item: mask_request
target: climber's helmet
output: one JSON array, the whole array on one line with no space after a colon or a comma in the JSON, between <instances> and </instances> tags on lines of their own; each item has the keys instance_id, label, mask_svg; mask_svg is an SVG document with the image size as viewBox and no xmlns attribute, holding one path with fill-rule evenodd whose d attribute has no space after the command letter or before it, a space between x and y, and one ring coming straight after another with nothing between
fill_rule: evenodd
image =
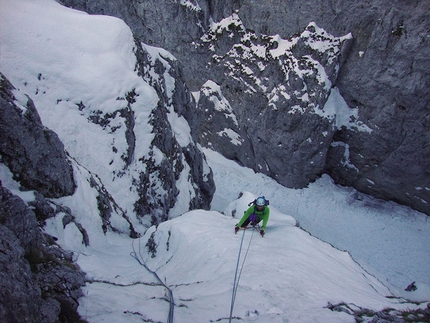
<instances>
[{"instance_id":1,"label":"climber's helmet","mask_svg":"<svg viewBox=\"0 0 430 323\"><path fill-rule=\"evenodd\" d=\"M257 210L261 211L267 204L267 202L265 198L263 197L258 197L255 202Z\"/></svg>"}]
</instances>

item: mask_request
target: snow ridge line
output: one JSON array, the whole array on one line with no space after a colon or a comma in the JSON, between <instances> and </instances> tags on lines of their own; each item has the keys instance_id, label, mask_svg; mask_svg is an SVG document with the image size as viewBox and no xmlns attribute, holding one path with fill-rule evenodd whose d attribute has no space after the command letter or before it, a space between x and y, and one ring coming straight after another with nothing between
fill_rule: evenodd
<instances>
[{"instance_id":1,"label":"snow ridge line","mask_svg":"<svg viewBox=\"0 0 430 323\"><path fill-rule=\"evenodd\" d=\"M137 254L135 249L134 246L134 242L133 240L132 246L133 252L130 253L131 257L132 257L142 266L149 272L153 275L160 284L160 285L164 287L168 290L169 304L170 302L169 309L169 313L167 321L167 323L173 323L174 313L174 299L172 290L162 281L156 272L151 270L146 264L143 260L143 258L140 251L140 243L139 246L139 255Z\"/></svg>"}]
</instances>

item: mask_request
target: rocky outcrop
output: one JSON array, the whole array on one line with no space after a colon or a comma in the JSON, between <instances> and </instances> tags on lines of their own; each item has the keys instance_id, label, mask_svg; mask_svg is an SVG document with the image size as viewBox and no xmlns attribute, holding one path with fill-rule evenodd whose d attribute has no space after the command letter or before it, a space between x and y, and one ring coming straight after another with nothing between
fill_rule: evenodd
<instances>
[{"instance_id":1,"label":"rocky outcrop","mask_svg":"<svg viewBox=\"0 0 430 323\"><path fill-rule=\"evenodd\" d=\"M191 173L188 179L194 190L189 205L189 209L201 208L208 209L215 190L211 169L205 167L206 161L204 156L197 145L198 135L198 119L193 111L195 106L195 101L185 84L177 61L169 54L150 55L140 42L136 39L137 70L139 75L154 88L159 99L156 109L151 112L150 123L153 127L154 138L150 144L151 152L149 156L138 158L144 164L147 171L139 173L139 179L133 183L137 186L140 198L135 204L135 209L138 216L151 215L151 224L157 224L168 219L169 213L176 203L181 192L177 184L183 171L187 170ZM168 118L170 113L175 113L178 117L186 120L190 128L190 138L181 138L174 133L174 129ZM162 161L157 163L156 151L161 151L163 155ZM173 80L174 85L172 89L168 88ZM156 183L161 180L162 188ZM154 178L154 174L159 175Z\"/></svg>"},{"instance_id":2,"label":"rocky outcrop","mask_svg":"<svg viewBox=\"0 0 430 323\"><path fill-rule=\"evenodd\" d=\"M0 237L1 289L0 322L59 322L61 318L80 323L80 318L77 312L78 303L77 299L81 296L81 287L85 284L84 275L74 263L71 254L61 249L55 242L55 238L42 233L41 228L45 220L56 215L59 211L49 203L46 197L58 197L73 194L76 188L72 168L68 161L63 145L56 134L43 126L32 100L27 97L19 98L27 102L26 106L20 106L14 95L14 88L2 74L1 78L0 99L0 146L1 160L13 172L15 180L20 181L22 190L33 190L35 199L27 204L0 184Z\"/></svg>"},{"instance_id":3,"label":"rocky outcrop","mask_svg":"<svg viewBox=\"0 0 430 323\"><path fill-rule=\"evenodd\" d=\"M85 284L84 273L73 263L72 254L64 251L55 243L55 239L42 233L34 212L18 197L14 195L8 190L0 186L0 244L1 248L0 257L0 293L2 301L0 305L0 322L35 322L52 323L66 320L70 322L83 322L77 312L78 298L82 296L81 287ZM39 208L39 216L49 218L54 211L48 207L44 207L46 212L40 211L44 208Z\"/></svg>"},{"instance_id":4,"label":"rocky outcrop","mask_svg":"<svg viewBox=\"0 0 430 323\"><path fill-rule=\"evenodd\" d=\"M35 190L47 197L58 197L73 194L76 187L73 176L73 170L66 157L63 144L59 139L56 133L44 127L32 100L27 96L25 106L18 106L13 93L14 88L0 72L0 148L1 160L15 175L15 179L21 183L26 189Z\"/></svg>"},{"instance_id":5,"label":"rocky outcrop","mask_svg":"<svg viewBox=\"0 0 430 323\"><path fill-rule=\"evenodd\" d=\"M219 38L226 38L230 35L238 38L235 44L223 56L214 54L212 63L221 72L220 87L212 81L212 86L216 88L215 95L207 89L211 87L206 82L200 94L199 109L203 125L208 119L210 123L202 133L202 144L213 148L229 158L237 160L244 165L265 173L285 185L291 187L303 187L320 175L324 167L326 157L335 129L335 119L329 116L324 107L331 90L331 85L336 78L338 69L351 42L351 36L337 37L330 35L312 23L300 34L290 39L283 39L278 36L257 36L254 32L246 30L237 15L233 15L233 19L227 23L223 21L209 32L198 45L212 48ZM219 106L216 96L223 97L224 105L229 107L229 112ZM212 118L217 118L217 122L212 122ZM215 109L207 109L215 105Z\"/></svg>"},{"instance_id":6,"label":"rocky outcrop","mask_svg":"<svg viewBox=\"0 0 430 323\"><path fill-rule=\"evenodd\" d=\"M46 197L58 197L73 193L75 188L52 193L46 192L28 179L44 181L42 172L49 170L58 177L58 184L67 185L71 182L63 178L54 161L82 166L85 170L85 180L99 192L98 204L104 223L104 230L108 228L109 214L114 204L108 201L128 201L118 204L123 211L118 211L134 218L145 226L150 226L195 208L209 208L214 190L212 175L198 144L198 119L195 112L195 101L184 81L177 60L166 51L141 44L122 21L108 18L104 23L113 29L114 39L106 39L111 51L118 54L117 62L126 62L115 67L122 80L110 75L104 66L98 67L89 59L84 60L90 68L99 69L113 87L112 91L93 88L99 82L89 82L81 91L74 91L74 86L63 81L51 86L48 76L50 67L44 63L34 77L24 81L22 77L26 68L33 69L30 55L22 70L18 71L6 63L4 67L5 72L16 84L17 89L13 90L11 85L3 77L2 132L2 152L4 162L24 188L38 191ZM71 157L67 159L62 145L55 133L42 126L35 107L36 103L43 118L64 142ZM25 60L25 52L19 50L22 43L33 42L31 38L21 42L15 42L9 49L13 52L20 52ZM79 76L71 82L78 85L89 80L84 75L80 81ZM73 114L73 121L60 117L67 110ZM54 49L58 43L49 41L40 46ZM99 178L100 185L94 186L88 175ZM57 185L56 179L48 177L45 181L47 185ZM49 145L51 136L56 138L54 150ZM67 78L68 71L61 71L59 78ZM67 60L66 55L58 55L59 60ZM60 95L56 90L63 87L65 91ZM84 37L72 33L79 41ZM44 139L38 132L43 128ZM32 122L40 124L32 129ZM13 113L7 114L13 106ZM77 12L70 10L71 16ZM72 166L68 169L72 176ZM4 36L13 39L14 35ZM94 18L87 16L89 22Z\"/></svg>"},{"instance_id":7,"label":"rocky outcrop","mask_svg":"<svg viewBox=\"0 0 430 323\"><path fill-rule=\"evenodd\" d=\"M372 130L371 134L344 129L337 132L327 160L326 171L340 184L353 186L361 191L380 198L397 201L430 215L430 113L429 109L430 97L428 90L430 83L430 66L424 61L428 60L430 4L424 1L398 2L388 8L379 2L370 11L368 7L365 16L367 27L362 31L355 26L350 27L355 30L357 39L339 78L338 85L349 106L358 108L360 117ZM345 154L349 154L349 162L355 169L345 165Z\"/></svg>"},{"instance_id":8,"label":"rocky outcrop","mask_svg":"<svg viewBox=\"0 0 430 323\"><path fill-rule=\"evenodd\" d=\"M200 139L204 145L209 145L208 136L210 132L218 133L220 139L211 138L210 144L226 156L267 174L289 187L303 187L322 173L328 173L340 184L353 186L363 192L385 199L393 200L430 214L429 101L429 69L428 60L430 4L423 0L386 2L382 1L359 1L354 3L316 0L284 2L240 1L153 1L137 2L126 0L114 3L102 0L81 1L77 0L63 0L65 4L93 13L109 14L122 18L128 23L142 41L165 48L178 58L183 68L185 81L193 91L205 91L205 84L209 79L221 87L221 94L229 103L231 109L221 122L221 115L208 120L202 117ZM270 44L263 41L279 35L281 39L291 40L306 29L310 22L337 37L352 33L353 39L339 56L338 73L331 78L331 87L336 87L351 111L353 122L368 126L367 132L356 126L336 128L328 132L330 126L323 118L307 113L300 115L290 113L295 100L285 100L276 114L266 112L270 109L267 92L246 94L247 84L230 76L241 72L245 51L237 61L231 59L231 70L223 68L232 49L245 41L242 36L247 33L255 35L258 43L270 51ZM274 83L283 84L290 95L303 87L303 78L290 74L289 85L279 68L266 68L269 72L266 77ZM241 136L242 145L220 149L229 140L220 125L231 125L232 110L242 131L232 126L233 136ZM231 26L211 39L211 46L199 46L219 21ZM199 104L202 116L214 107L212 101L201 97ZM321 109L329 96L324 93L318 103ZM241 23L239 30L232 18L235 14ZM310 91L315 87L308 79L305 83ZM313 55L302 47L300 55ZM282 153L273 153L286 146L288 141L288 148ZM323 65L327 75L331 75L327 65Z\"/></svg>"},{"instance_id":9,"label":"rocky outcrop","mask_svg":"<svg viewBox=\"0 0 430 323\"><path fill-rule=\"evenodd\" d=\"M2 274L1 283L2 303L0 314L0 321L58 322L60 317L75 322L81 321L76 311L81 294L80 287L84 285L84 275L73 262L72 254L65 252L55 244L56 238L43 234L40 230L46 220L60 214L64 228L72 224L82 233L82 245L91 245L91 238L85 228L77 219L89 215L77 213L66 206L50 201L45 197L61 197L80 189L79 194L93 190L102 230L128 234L132 239L139 236L128 217L103 184L100 178L83 167L65 154L63 145L56 134L42 125L33 101L19 92L2 75L1 92L1 148L2 162L7 165L23 190L33 190L34 200L25 202L2 187L0 203L0 236L2 247ZM143 171L140 184L142 200L137 201L135 207L147 207L138 216L152 215L152 223L156 224L167 219L168 212L175 204L179 191L176 185L183 169L192 165L197 166L189 171L190 181L195 192L190 201L190 208L209 207L214 189L212 174L205 163L203 155L193 141L181 146L175 138L167 117L167 106L196 122L197 118L186 109L193 106L193 98L181 82L177 82L173 97L166 95L165 80L156 78L146 64L150 61L141 61L140 70L145 77L154 84L159 81L160 104L150 115L156 134L151 147L164 153L162 163L158 162L160 156L154 156L154 160L140 160L148 167ZM121 158L126 169L135 153L134 117L131 107L135 94L131 91L125 99L128 105L117 114L89 113L88 120L102 127L109 127L116 116L124 119L127 148ZM155 184L163 181L165 195L159 195ZM72 165L81 187L75 186ZM148 55L140 47L138 56ZM165 68L160 64L160 75L164 74ZM81 104L76 109L86 110L85 105ZM172 77L181 77L171 69ZM19 102L25 102L27 106L21 106ZM197 137L196 131L192 136Z\"/></svg>"},{"instance_id":10,"label":"rocky outcrop","mask_svg":"<svg viewBox=\"0 0 430 323\"><path fill-rule=\"evenodd\" d=\"M426 307L419 308L415 310L407 309L402 311L389 308L379 311L361 307L354 304L348 304L344 303L334 304L328 303L326 308L332 311L345 313L354 317L355 321L358 322L366 320L372 323L393 323L416 322L422 322L430 319L430 303L427 303Z\"/></svg>"}]
</instances>

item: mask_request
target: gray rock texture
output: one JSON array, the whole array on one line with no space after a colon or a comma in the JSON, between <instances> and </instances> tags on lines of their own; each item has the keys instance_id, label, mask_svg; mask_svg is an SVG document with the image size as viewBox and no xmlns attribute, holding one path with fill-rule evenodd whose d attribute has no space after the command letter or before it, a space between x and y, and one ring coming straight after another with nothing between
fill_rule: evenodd
<instances>
[{"instance_id":1,"label":"gray rock texture","mask_svg":"<svg viewBox=\"0 0 430 323\"><path fill-rule=\"evenodd\" d=\"M232 34L238 37L237 43L223 55L214 55L214 63L223 76L216 95L223 98L231 111L219 108L212 109L211 105L220 100L213 96L207 84L200 94L199 108L202 124L211 121L202 134L202 145L210 146L224 155L258 171L265 173L285 185L291 187L304 187L322 173L334 130L333 120L322 116L325 103L330 93L332 79L336 79L338 67L351 42L351 37L338 38L325 33L312 23L300 34L286 41L276 36L257 36L253 31L247 31L237 18L225 29L210 34L198 45L210 47L220 38L225 38ZM316 42L324 45L324 50L314 50ZM233 129L236 140L223 129Z\"/></svg>"},{"instance_id":2,"label":"gray rock texture","mask_svg":"<svg viewBox=\"0 0 430 323\"><path fill-rule=\"evenodd\" d=\"M77 299L82 296L81 287L85 284L84 273L73 263L71 254L64 251L55 244L55 239L42 233L34 212L22 200L0 185L0 295L1 299L0 306L0 322L39 322L43 323L64 322L83 322L77 312L78 303ZM44 217L50 217L51 209Z\"/></svg>"},{"instance_id":3,"label":"gray rock texture","mask_svg":"<svg viewBox=\"0 0 430 323\"><path fill-rule=\"evenodd\" d=\"M200 208L209 209L215 188L211 170L205 175L204 166L205 158L197 146L198 136L198 119L194 110L195 102L193 97L184 83L177 61L165 56L151 57L138 40L136 40L136 55L138 62L136 68L140 76L155 89L159 99L157 106L152 112L150 118L155 136L150 144L151 150L160 150L164 156L161 163L155 162L156 156L142 157L138 160L145 165L147 172L140 172L138 180L133 184L137 186L140 198L135 204L135 210L138 216L151 215L151 224L157 224L168 219L169 210L175 205L179 191L176 185L181 173L188 163L191 172L189 180L194 188L194 195L189 204L190 209ZM179 143L173 132L174 130L168 120L169 109L173 109L179 117L184 117L190 126L192 141L184 146ZM172 96L170 98L165 73L174 78L175 82ZM162 192L156 190L160 179L162 183ZM157 173L157 177L152 176Z\"/></svg>"},{"instance_id":4,"label":"gray rock texture","mask_svg":"<svg viewBox=\"0 0 430 323\"><path fill-rule=\"evenodd\" d=\"M66 157L63 144L55 133L42 125L40 118L32 100L28 98L26 107L17 106L16 100L12 92L14 88L4 76L0 73L0 149L1 161L6 164L24 188L37 191L47 197L58 197L73 194L76 187L73 177L73 170Z\"/></svg>"},{"instance_id":5,"label":"gray rock texture","mask_svg":"<svg viewBox=\"0 0 430 323\"><path fill-rule=\"evenodd\" d=\"M326 307L332 311L343 312L349 315L354 316L355 321L362 321L366 320L370 323L402 323L410 321L411 322L418 322L425 321L430 319L430 303L427 303L426 307L419 308L415 310L408 309L403 311L399 310L395 310L390 308L384 309L380 311L375 311L371 309L365 308L360 307L354 304L341 303L337 304L332 304L329 302Z\"/></svg>"},{"instance_id":6,"label":"gray rock texture","mask_svg":"<svg viewBox=\"0 0 430 323\"><path fill-rule=\"evenodd\" d=\"M429 81L430 3L425 0L401 1L358 1L354 2L313 0L301 1L190 1L185 4L178 1L138 1L124 0L116 2L101 0L80 1L64 0L64 4L92 13L106 14L120 17L128 23L141 41L165 48L177 57L181 64L186 85L193 91L200 91L208 79L221 86L221 92L229 102L241 130L233 128L242 138L242 145L223 149L226 138L225 133L219 132L221 125L228 125L228 115L223 122L221 114L209 120L200 118L200 139L203 145L209 144L208 133L220 133L219 140L210 139L211 147L219 150L226 156L271 176L288 187L303 187L324 172L330 174L338 184L353 186L363 192L410 206L430 215L430 143ZM283 104L282 110L275 115L267 112L268 103L266 93L243 94L247 85L245 81L231 79L222 65L227 59L225 55L241 41L244 30L230 30L211 42L211 46L198 46L208 34L212 22L219 22L235 13L246 31L255 34L260 41L266 36L280 35L282 39L290 39L303 32L311 21L331 34L338 37L351 33L354 39L338 58L338 72L330 80L332 86L336 86L351 109L358 109L357 120L371 129L371 133L345 127L330 131L327 137L320 137L329 127L323 119L306 113L300 116L287 114L295 104L290 101ZM202 97L199 103L200 115L205 116L205 111L213 109L211 101ZM275 67L269 78L280 84L286 83ZM281 145L285 147L287 141L290 145L280 153L274 153ZM327 98L326 93L321 93L320 106ZM298 89L302 80L296 76ZM324 65L325 70L330 74L328 66ZM305 142L310 137L313 143ZM220 56L223 62L216 61Z\"/></svg>"}]
</instances>

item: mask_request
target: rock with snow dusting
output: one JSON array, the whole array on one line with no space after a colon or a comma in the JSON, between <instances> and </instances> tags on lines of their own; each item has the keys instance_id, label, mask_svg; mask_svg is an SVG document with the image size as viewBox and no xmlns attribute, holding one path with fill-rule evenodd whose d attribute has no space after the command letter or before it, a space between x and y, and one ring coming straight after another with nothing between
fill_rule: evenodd
<instances>
[{"instance_id":1,"label":"rock with snow dusting","mask_svg":"<svg viewBox=\"0 0 430 323\"><path fill-rule=\"evenodd\" d=\"M325 163L326 155L336 128L335 117L331 111L326 111L325 104L337 75L341 61L352 40L351 35L335 38L311 22L301 34L289 39L283 39L278 36L258 36L254 33L246 30L238 17L215 25L198 46L212 48L220 39L227 38L226 34L234 34L238 41L223 55L213 54L213 68L223 71L222 86L215 86L218 97L222 96L224 102L218 102L213 95L211 101L218 105L214 112L204 105L205 89L201 91L199 107L202 115L202 124L210 120L211 124L205 128L218 127L222 123L211 121L217 113L219 119L226 118L225 129L208 130L202 133L204 145L214 147L224 155L231 158L232 152L236 152L236 159L242 164L273 177L279 182L290 187L303 187L322 173ZM223 109L222 105L229 106L229 110Z\"/></svg>"},{"instance_id":2,"label":"rock with snow dusting","mask_svg":"<svg viewBox=\"0 0 430 323\"><path fill-rule=\"evenodd\" d=\"M424 0L388 3L383 1L349 3L312 0L296 2L228 1L147 1L140 3L123 0L121 4L98 0L87 1L65 0L67 4L92 13L104 13L120 17L128 23L142 41L163 47L175 55L182 64L186 83L193 91L204 90L207 80L215 82L235 113L242 130L235 126L225 130L218 125L211 132L221 138L208 140L209 128L216 118L227 125L230 112L224 121L214 116L205 126L206 119L202 119L201 143L212 145L226 156L271 176L289 187L302 187L324 172L328 173L340 184L353 186L363 192L385 199L393 200L430 214L429 133L428 129L429 119L428 104L429 100L428 27L430 4ZM284 85L286 95L294 96L296 88L308 93L310 108L322 108L328 97L326 90L310 78L291 74L294 68L285 64L282 68L265 56L247 57L247 50L238 51L239 59L228 59L229 52L234 48L246 47L256 39L244 39L241 34L255 34L263 50L276 51L275 35L284 40L294 39L311 23L338 37L352 33L353 41L341 49L338 64L321 65L337 90L349 112L350 127L338 123L339 127L331 130L330 121L308 113L299 116L297 106L291 99L287 100L273 84ZM301 64L309 66L308 56L319 62L325 55L300 46L301 40L294 52L301 51ZM255 73L239 82L236 76L248 74L243 65L246 58L252 59L255 66L265 65L265 72ZM202 97L199 106L202 116L212 109L213 102ZM257 81L268 87L252 95L244 90ZM281 97L278 113L270 112L275 96ZM211 46L199 46L203 40L211 40ZM219 63L230 64L229 74ZM242 148L232 145L232 141L242 142ZM269 40L267 44L262 44L263 37Z\"/></svg>"},{"instance_id":3,"label":"rock with snow dusting","mask_svg":"<svg viewBox=\"0 0 430 323\"><path fill-rule=\"evenodd\" d=\"M89 246L93 241L87 227L102 235L109 231L135 238L139 236L132 223L144 226L156 224L194 208L209 208L215 188L211 171L198 144L197 121L194 99L184 82L177 61L164 50L144 46L134 38L128 27L117 19L97 19L62 7L55 3L45 2L47 15L40 18L44 23L54 16L51 22L75 25L75 14L84 19L81 22L113 36L114 40L96 37L109 47L110 54L119 56L109 62L117 73L104 74L106 79L114 74L114 79L104 83L100 76L95 83L85 77L95 70L103 75L104 70L96 70L98 48L75 30L70 34L59 31L60 37L55 32L42 40L35 40L25 32L19 32L13 28L2 28L2 39L13 39L1 54L11 51L2 67L14 80L14 86L1 74L0 145L2 173L8 185L20 185L24 195L35 197L24 201L2 188L0 210L0 237L5 251L2 255L2 305L0 309L0 321L57 322L60 316L71 322L79 322L76 311L80 288L84 283L83 275L75 265L72 256L56 246L55 241L63 237L51 237L42 233L39 226L49 221L72 232L74 243ZM51 63L34 64L31 60L55 58L64 63L71 52L64 48L71 43L70 51L84 48L87 55L71 55L83 59L79 65L84 70L75 74L67 68L55 73ZM16 24L21 28L43 27L43 23L23 18L24 22ZM51 52L58 48L64 51L48 58L44 55L38 55L36 47ZM68 195L84 196L85 203L68 205ZM33 41L31 56L19 46L28 46ZM14 60L19 54L23 61L17 70ZM52 74L59 76L59 82L52 85L50 78ZM105 88L106 84L119 85L115 92ZM58 47L64 36L75 38ZM22 312L15 310L23 303L29 304ZM77 91L66 80L83 87ZM91 92L91 85L102 84L97 90ZM5 36L6 30L13 29L11 37ZM55 132L42 125L41 119L49 125ZM25 279L13 276L18 271ZM61 140L72 138L64 146ZM41 69L34 73L35 64ZM10 12L20 17L21 12ZM55 113L46 113L52 107Z\"/></svg>"},{"instance_id":4,"label":"rock with snow dusting","mask_svg":"<svg viewBox=\"0 0 430 323\"><path fill-rule=\"evenodd\" d=\"M41 322L48 323L61 321L65 319L70 322L80 322L80 317L77 311L78 304L77 300L82 294L80 288L85 284L84 275L72 260L72 255L61 249L52 238L42 233L33 211L18 197L14 195L8 190L0 186L0 242L2 251L0 255L0 294L2 300L0 304L0 322Z\"/></svg>"},{"instance_id":5,"label":"rock with snow dusting","mask_svg":"<svg viewBox=\"0 0 430 323\"><path fill-rule=\"evenodd\" d=\"M31 98L25 98L27 106L19 106L13 93L14 88L4 76L0 73L0 153L2 157L1 161L6 164L25 188L36 190L48 197L58 197L73 194L76 186L74 182L72 168L67 160L63 144L59 139L57 134L43 126L38 113Z\"/></svg>"},{"instance_id":6,"label":"rock with snow dusting","mask_svg":"<svg viewBox=\"0 0 430 323\"><path fill-rule=\"evenodd\" d=\"M147 156L140 157L139 161L146 165L146 172L140 172L139 180L135 182L140 198L135 204L135 209L138 216L151 214L151 224L155 224L168 219L169 213L178 201L179 189L181 173L186 172L190 174L187 179L194 192L184 200L189 200L189 204L185 211L189 209L201 208L208 209L215 189L211 171L207 164L203 154L197 145L198 135L197 129L199 121L195 112L195 101L184 82L177 60L168 53L152 51L136 39L136 46L137 68L139 75L155 89L159 100L156 109L151 111L150 120L154 137L150 145L151 153ZM174 128L180 124L190 134L178 133L179 129ZM163 154L161 162L157 160L157 150ZM173 83L173 88L168 86Z\"/></svg>"},{"instance_id":7,"label":"rock with snow dusting","mask_svg":"<svg viewBox=\"0 0 430 323\"><path fill-rule=\"evenodd\" d=\"M98 208L104 223L104 230L110 227L110 215L112 210L146 226L156 224L195 208L208 209L215 189L211 171L198 144L198 120L195 110L195 101L185 82L178 61L167 51L140 42L123 21L112 17L91 16L56 4L44 3L37 7L45 13L28 20L20 14L20 7L6 6L8 21L2 24L2 39L9 40L2 50L6 58L3 65L4 73L16 87L15 94L19 95L18 101L11 96L8 100L25 106L28 99L25 95L31 97L45 125L54 131L64 144L73 165L98 192ZM35 39L30 34L34 29L47 36L42 40ZM16 177L25 175L25 169L10 168ZM18 135L6 127L7 138L13 138ZM9 116L4 115L4 121L9 127L14 123ZM53 23L57 28L43 28L46 23ZM27 45L33 48L30 53L24 49ZM12 148L12 144L6 143L3 147ZM73 64L69 69L61 67ZM10 163L16 163L13 155ZM42 151L50 153L48 147ZM75 59L80 62L73 65ZM29 189L38 189L27 185ZM88 34L89 28L94 33Z\"/></svg>"}]
</instances>

